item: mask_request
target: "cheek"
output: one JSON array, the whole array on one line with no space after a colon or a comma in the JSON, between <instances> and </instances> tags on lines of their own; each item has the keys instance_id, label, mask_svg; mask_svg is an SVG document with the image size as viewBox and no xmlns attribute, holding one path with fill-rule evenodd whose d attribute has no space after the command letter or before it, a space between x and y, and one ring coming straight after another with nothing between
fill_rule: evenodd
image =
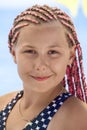
<instances>
[{"instance_id":1,"label":"cheek","mask_svg":"<svg viewBox=\"0 0 87 130\"><path fill-rule=\"evenodd\" d=\"M17 63L17 66L19 74L20 75L29 73L32 69L33 66L31 61L27 60L25 59L27 58L20 58Z\"/></svg>"},{"instance_id":2,"label":"cheek","mask_svg":"<svg viewBox=\"0 0 87 130\"><path fill-rule=\"evenodd\" d=\"M61 60L56 60L55 62L51 63L51 65L55 74L58 74L60 76L61 75L65 75L67 66L67 61L63 59L59 59Z\"/></svg>"}]
</instances>

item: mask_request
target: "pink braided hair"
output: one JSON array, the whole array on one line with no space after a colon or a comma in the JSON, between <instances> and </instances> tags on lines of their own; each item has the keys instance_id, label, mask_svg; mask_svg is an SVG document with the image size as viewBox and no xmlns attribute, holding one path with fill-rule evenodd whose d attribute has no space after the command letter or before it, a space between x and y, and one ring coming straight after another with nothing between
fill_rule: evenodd
<instances>
[{"instance_id":1,"label":"pink braided hair","mask_svg":"<svg viewBox=\"0 0 87 130\"><path fill-rule=\"evenodd\" d=\"M65 76L62 82L65 87L66 87L66 83L68 86L69 92L75 95L80 99L86 102L87 102L87 86L85 80L84 71L83 73L82 56L82 52L79 41L78 40L74 25L73 24L71 18L64 12L58 8L52 8L46 5L41 6L37 5L36 5L29 8L21 13L21 14L16 17L14 21L13 26L9 34L9 38L8 43L10 51L11 53L13 45L17 43L17 39L20 32L20 29L24 27L29 25L30 24L35 24L48 23L50 22L59 20L61 24L65 27L66 31L66 36L69 46L74 46L72 45L76 44L76 55L74 60L71 66L68 66L66 72L66 79Z\"/></svg>"}]
</instances>

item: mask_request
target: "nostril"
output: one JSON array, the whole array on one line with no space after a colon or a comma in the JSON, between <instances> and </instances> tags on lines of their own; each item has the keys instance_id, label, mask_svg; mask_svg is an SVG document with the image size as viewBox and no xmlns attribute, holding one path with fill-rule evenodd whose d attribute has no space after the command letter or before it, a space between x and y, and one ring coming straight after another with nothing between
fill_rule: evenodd
<instances>
[{"instance_id":1,"label":"nostril","mask_svg":"<svg viewBox=\"0 0 87 130\"><path fill-rule=\"evenodd\" d=\"M37 71L45 71L46 70L46 66L44 66L40 65L42 66L37 66L35 67Z\"/></svg>"},{"instance_id":2,"label":"nostril","mask_svg":"<svg viewBox=\"0 0 87 130\"><path fill-rule=\"evenodd\" d=\"M37 67L37 70L45 70L45 67Z\"/></svg>"}]
</instances>

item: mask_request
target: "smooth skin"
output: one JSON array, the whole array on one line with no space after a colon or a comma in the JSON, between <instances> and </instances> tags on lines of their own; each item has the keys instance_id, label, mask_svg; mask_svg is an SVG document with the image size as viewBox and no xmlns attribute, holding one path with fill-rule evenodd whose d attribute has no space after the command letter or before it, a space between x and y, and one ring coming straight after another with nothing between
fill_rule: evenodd
<instances>
[{"instance_id":1,"label":"smooth skin","mask_svg":"<svg viewBox=\"0 0 87 130\"><path fill-rule=\"evenodd\" d=\"M14 61L17 65L18 72L21 79L23 83L24 94L23 96L16 104L9 116L6 123L6 130L19 130L23 129L26 124L26 122L22 119L18 110L19 110L19 103L21 103L21 110L23 114L23 115L26 119L30 120L37 116L55 97L61 93L66 92L66 91L61 84L61 82L66 72L67 66L71 64L72 64L73 61L75 56L75 46L71 47L69 47L65 34L65 30L63 26L57 21L52 23L39 25L30 25L25 27L21 29L16 45L13 47L12 54ZM69 98L57 112L49 124L47 130L87 130L87 104L84 103L78 99L73 96ZM8 94L0 98L0 110L15 96L17 92L13 92L15 93ZM45 80L41 80L36 77L48 77L49 75L49 78Z\"/></svg>"}]
</instances>

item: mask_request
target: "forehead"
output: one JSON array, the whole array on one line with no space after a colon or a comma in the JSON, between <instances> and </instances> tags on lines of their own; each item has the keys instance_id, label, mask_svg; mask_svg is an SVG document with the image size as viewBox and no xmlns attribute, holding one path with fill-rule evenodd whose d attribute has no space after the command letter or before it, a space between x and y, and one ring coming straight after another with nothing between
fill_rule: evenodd
<instances>
[{"instance_id":1,"label":"forehead","mask_svg":"<svg viewBox=\"0 0 87 130\"><path fill-rule=\"evenodd\" d=\"M33 24L31 24L28 26L23 27L20 32L22 34L26 32L28 35L29 31L30 33L34 32L33 33L35 32L42 31L48 31L46 32L51 31L52 31L56 30L54 31L59 30L63 32L64 32L64 26L58 21L52 21L48 23L35 24L37 25Z\"/></svg>"},{"instance_id":2,"label":"forehead","mask_svg":"<svg viewBox=\"0 0 87 130\"><path fill-rule=\"evenodd\" d=\"M31 24L21 29L20 32L18 40L18 43L24 44L27 43L32 43L32 45L38 43L38 44L41 43L43 45L53 43L57 43L62 45L62 43L68 42L66 41L65 30L64 28L59 21L55 21L57 22L42 23L44 24L35 25Z\"/></svg>"}]
</instances>

